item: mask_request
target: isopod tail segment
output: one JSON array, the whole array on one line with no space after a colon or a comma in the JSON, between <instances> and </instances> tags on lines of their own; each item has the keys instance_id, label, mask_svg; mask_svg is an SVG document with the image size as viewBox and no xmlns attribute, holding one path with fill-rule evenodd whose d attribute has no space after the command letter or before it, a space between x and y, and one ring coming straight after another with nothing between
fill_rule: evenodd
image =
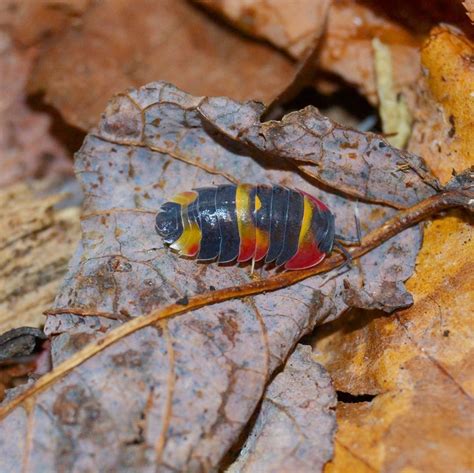
<instances>
[{"instance_id":1,"label":"isopod tail segment","mask_svg":"<svg viewBox=\"0 0 474 473\"><path fill-rule=\"evenodd\" d=\"M296 270L309 268L318 264L332 251L334 244L340 249L336 241L334 216L322 201L304 192L279 186L240 184L200 188L178 194L163 205L156 218L156 230L166 243L181 256L196 258L200 261L215 261L223 263L252 261L252 269L256 261L289 270Z\"/></svg>"}]
</instances>

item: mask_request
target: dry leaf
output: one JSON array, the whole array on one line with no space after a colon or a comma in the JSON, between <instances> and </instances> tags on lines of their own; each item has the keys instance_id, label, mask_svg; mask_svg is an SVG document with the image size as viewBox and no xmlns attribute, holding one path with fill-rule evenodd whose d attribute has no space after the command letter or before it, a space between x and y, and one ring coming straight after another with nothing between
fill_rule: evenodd
<instances>
[{"instance_id":1,"label":"dry leaf","mask_svg":"<svg viewBox=\"0 0 474 473\"><path fill-rule=\"evenodd\" d=\"M22 50L17 48L6 32L0 30L0 163L1 170L0 177L0 186L15 182L27 178L58 174L63 175L72 172L72 163L65 148L50 134L51 119L47 114L32 111L26 102L25 86L35 54L33 50Z\"/></svg>"},{"instance_id":2,"label":"dry leaf","mask_svg":"<svg viewBox=\"0 0 474 473\"><path fill-rule=\"evenodd\" d=\"M362 0L365 5L397 22L419 37L426 36L434 26L441 23L451 24L463 29L468 34L472 29L463 6L463 0L418 0L415 2L411 0Z\"/></svg>"},{"instance_id":3,"label":"dry leaf","mask_svg":"<svg viewBox=\"0 0 474 473\"><path fill-rule=\"evenodd\" d=\"M374 57L372 47L372 38L377 38L390 48L393 63L396 73L393 78L395 90L401 91L415 81L419 74L419 40L401 25L389 20L387 16L351 0L334 3L329 15L328 29L326 43L322 44L320 64L323 70L339 75L348 83L353 85L372 103L378 103L375 81Z\"/></svg>"},{"instance_id":4,"label":"dry leaf","mask_svg":"<svg viewBox=\"0 0 474 473\"><path fill-rule=\"evenodd\" d=\"M275 0L269 2L250 0L212 0L204 2L205 7L224 16L247 33L255 37L265 39L279 48L284 49L294 58L301 59L306 51L311 47L312 39L321 36L325 29L327 20L327 14L332 0L319 0L315 1L301 0L293 0L290 8L287 0ZM201 2L195 0L197 4Z\"/></svg>"},{"instance_id":5,"label":"dry leaf","mask_svg":"<svg viewBox=\"0 0 474 473\"><path fill-rule=\"evenodd\" d=\"M379 13L379 8L372 8L352 0L341 0L331 3L327 20L324 13L329 3L325 0L298 0L297 7L290 7L286 1L269 2L242 0L216 0L204 2L206 7L218 12L242 30L255 36L264 38L290 54L295 58L300 59L312 35L320 35L323 28L326 28L324 40L320 48L318 63L322 70L340 76L348 83L353 85L373 103L377 102L372 45L372 38L378 38L390 48L397 73L394 77L394 87L398 91L412 84L419 75L419 40L402 26L392 21L384 14Z\"/></svg>"},{"instance_id":6,"label":"dry leaf","mask_svg":"<svg viewBox=\"0 0 474 473\"><path fill-rule=\"evenodd\" d=\"M109 0L101 2L93 2L83 15L79 24L66 30L63 35L54 37L49 46L43 49L30 83L30 91L44 91L46 101L58 109L68 122L85 130L96 124L111 95L132 86L139 86L153 80L168 80L196 94L228 95L236 99L257 99L268 102L278 94L292 78L294 67L290 61L267 45L254 42L213 21L207 15L184 0L140 0L132 2L125 0Z\"/></svg>"},{"instance_id":7,"label":"dry leaf","mask_svg":"<svg viewBox=\"0 0 474 473\"><path fill-rule=\"evenodd\" d=\"M474 349L472 328L474 273L474 237L472 227L461 215L453 215L448 218L434 220L425 230L424 245L418 260L416 275L407 283L415 298L414 307L389 318L369 313L357 313L349 320L345 317L320 329L316 343L317 359L325 365L333 377L337 389L355 396L352 403L339 403L337 410L339 430L336 439L336 456L325 470L329 473L344 472L401 471L405 468L412 468L418 471L468 471L472 466L472 397L474 393L473 364ZM358 401L358 395L375 394L374 400L368 402L365 395Z\"/></svg>"},{"instance_id":8,"label":"dry leaf","mask_svg":"<svg viewBox=\"0 0 474 473\"><path fill-rule=\"evenodd\" d=\"M463 4L466 10L467 15L474 24L474 0L464 0Z\"/></svg>"},{"instance_id":9,"label":"dry leaf","mask_svg":"<svg viewBox=\"0 0 474 473\"><path fill-rule=\"evenodd\" d=\"M227 473L292 472L321 472L325 463L333 457L333 438L336 428L336 419L333 409L336 403L336 395L329 376L323 367L314 361L310 346L298 345L287 362L284 369L267 387L258 416L250 434L238 458L226 471Z\"/></svg>"},{"instance_id":10,"label":"dry leaf","mask_svg":"<svg viewBox=\"0 0 474 473\"><path fill-rule=\"evenodd\" d=\"M9 0L0 3L0 24L7 27L12 38L17 42L23 46L30 46L46 40L51 36L58 32L78 19L92 2L92 0Z\"/></svg>"},{"instance_id":11,"label":"dry leaf","mask_svg":"<svg viewBox=\"0 0 474 473\"><path fill-rule=\"evenodd\" d=\"M363 258L350 272L332 279L318 276L268 295L264 294L205 307L141 330L92 357L30 401L28 411L19 405L0 425L15 436L0 435L4 470L28 462L43 470L81 468L109 470L172 470L198 471L216 468L238 437L256 408L271 373L281 364L299 338L323 320L332 319L346 309L344 281L352 286L352 294L364 293L365 303L391 310L412 301L401 283L410 275L421 238L417 227L399 234ZM250 148L244 142L238 147L217 129L224 123L237 123L244 132L263 109L259 104L190 96L167 84L156 83L114 98L110 103L98 129L89 134L77 157L76 170L86 192L81 243L56 302L56 315L49 316L45 330L54 337L52 351L55 365L119 322L175 301L185 304L188 296L250 281L249 267L221 267L178 258L161 244L154 230L154 216L158 206L179 189L227 182L221 172L231 171L237 181L282 183L309 191L326 201L336 211L337 227L347 234L353 227L354 202L314 187L290 168L280 155L249 157ZM366 229L375 227L395 212L391 207L359 202L360 217ZM219 117L219 123L212 123L210 116ZM24 439L30 439L31 447L25 448Z\"/></svg>"},{"instance_id":12,"label":"dry leaf","mask_svg":"<svg viewBox=\"0 0 474 473\"><path fill-rule=\"evenodd\" d=\"M474 246L472 221L460 212L433 221L426 228L423 247L418 258L415 275L406 283L413 292L415 302L413 307L389 318L376 313L356 312L322 328L317 336L316 346L318 357L332 375L337 389L343 394L337 408L339 429L336 439L336 456L326 468L327 473L418 470L423 471L467 471L472 468L472 446L473 440L471 416L474 380L472 363L474 347L472 334ZM467 39L450 29L443 28L435 30L423 49L422 55L428 74L419 95L420 104L413 138L424 139L424 155L428 164L444 182L453 168L461 170L466 166L465 154L445 151L453 148L453 142L460 150L472 146L472 135L467 132L449 136L450 124L443 117L443 107L451 106L463 124L464 111L469 110L469 69L459 52L466 52ZM438 95L438 105L428 89L428 79L438 93L441 82L445 93ZM462 97L466 100L463 109L457 106ZM411 149L416 149L412 138ZM435 150L438 143L443 149ZM435 147L429 147L433 139Z\"/></svg>"},{"instance_id":13,"label":"dry leaf","mask_svg":"<svg viewBox=\"0 0 474 473\"><path fill-rule=\"evenodd\" d=\"M436 193L440 186L429 172L423 160L419 157L390 146L388 142L375 133L364 133L338 124L320 114L316 108L309 106L302 110L288 114L280 121L271 121L261 124L259 111L250 109L244 114L240 104L226 103L236 111L240 111L240 115L230 114L224 106L221 111L221 99L210 99L201 103L199 108L212 125L229 138L256 148L271 157L277 156L297 165L302 172L329 187L366 201L382 203L401 208L408 207L421 200Z\"/></svg>"},{"instance_id":14,"label":"dry leaf","mask_svg":"<svg viewBox=\"0 0 474 473\"><path fill-rule=\"evenodd\" d=\"M415 120L413 133L408 147L410 151L423 155L442 182L448 182L453 169L459 172L474 163L473 145L474 141L474 102L473 98L474 64L470 58L474 55L473 43L459 32L447 27L436 27L423 46L421 55L425 76L418 85L416 103L412 106Z\"/></svg>"},{"instance_id":15,"label":"dry leaf","mask_svg":"<svg viewBox=\"0 0 474 473\"><path fill-rule=\"evenodd\" d=\"M327 0L299 0L289 8L288 2L278 0L270 2L249 0L209 0L203 3L206 8L218 13L241 30L258 38L263 38L300 60L313 34L319 36L325 27L325 41L321 45L318 63L323 71L338 75L346 82L353 85L374 104L378 102L374 71L374 60L371 43L376 37L389 47L396 72L394 76L394 88L397 92L405 92L413 86L419 75L419 53L420 41L433 25L443 22L454 24L468 32L472 29L459 1L445 0L421 0L414 2L407 0L365 0L361 2L353 0L339 0L331 2L326 22L326 12L328 5ZM318 76L316 86L324 91L333 90L338 84Z\"/></svg>"},{"instance_id":16,"label":"dry leaf","mask_svg":"<svg viewBox=\"0 0 474 473\"><path fill-rule=\"evenodd\" d=\"M2 211L0 218L0 303L0 334L13 328L27 325L37 327L43 324L45 319L42 312L50 307L59 285L65 274L69 260L79 239L79 208L71 208L54 211L53 206L64 198L64 194L40 198L34 188L21 184L17 184L0 191L0 207Z\"/></svg>"}]
</instances>

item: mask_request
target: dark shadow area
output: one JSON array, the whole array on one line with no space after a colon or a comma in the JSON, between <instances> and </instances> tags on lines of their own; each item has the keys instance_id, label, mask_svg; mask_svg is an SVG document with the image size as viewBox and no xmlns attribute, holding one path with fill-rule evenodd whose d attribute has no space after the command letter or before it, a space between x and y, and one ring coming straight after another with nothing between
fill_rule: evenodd
<instances>
[{"instance_id":1,"label":"dark shadow area","mask_svg":"<svg viewBox=\"0 0 474 473\"><path fill-rule=\"evenodd\" d=\"M409 30L413 34L424 35L428 34L433 27L441 23L445 23L452 24L461 29L469 37L474 38L474 31L461 1L457 2L452 0L419 0L415 1L409 0L357 0L360 4L366 6L379 15L397 23Z\"/></svg>"},{"instance_id":2,"label":"dark shadow area","mask_svg":"<svg viewBox=\"0 0 474 473\"><path fill-rule=\"evenodd\" d=\"M72 159L75 152L79 150L85 137L87 132L73 126L66 122L58 110L44 101L44 96L42 93L32 95L27 98L27 104L33 111L46 114L50 116L51 120L50 130L49 131L51 136L58 140L67 150L70 154Z\"/></svg>"},{"instance_id":3,"label":"dark shadow area","mask_svg":"<svg viewBox=\"0 0 474 473\"><path fill-rule=\"evenodd\" d=\"M361 329L377 318L390 316L391 315L379 310L366 310L351 308L335 320L316 327L314 333L308 336L306 342L314 346L314 343L337 332L347 334Z\"/></svg>"},{"instance_id":4,"label":"dark shadow area","mask_svg":"<svg viewBox=\"0 0 474 473\"><path fill-rule=\"evenodd\" d=\"M285 105L284 114L301 109L309 105L316 107L325 115L342 125L349 126L357 128L357 124L361 124L369 117L374 117L374 125L370 127L370 131L378 132L381 131L380 124L377 114L377 110L360 94L354 89L346 85L336 78L330 78L333 82L335 81L340 83L340 88L331 94L325 94L318 92L314 87L306 87L292 100Z\"/></svg>"},{"instance_id":5,"label":"dark shadow area","mask_svg":"<svg viewBox=\"0 0 474 473\"><path fill-rule=\"evenodd\" d=\"M377 395L368 394L364 394L356 395L346 392L340 391L336 391L337 397L338 402L345 403L358 403L371 402L376 396Z\"/></svg>"}]
</instances>

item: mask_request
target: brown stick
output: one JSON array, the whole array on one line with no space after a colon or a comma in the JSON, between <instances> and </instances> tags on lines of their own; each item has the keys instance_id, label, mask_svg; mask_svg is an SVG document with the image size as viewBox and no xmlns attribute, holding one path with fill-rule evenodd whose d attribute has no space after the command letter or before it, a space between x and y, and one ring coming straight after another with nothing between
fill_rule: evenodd
<instances>
[{"instance_id":1,"label":"brown stick","mask_svg":"<svg viewBox=\"0 0 474 473\"><path fill-rule=\"evenodd\" d=\"M298 282L311 276L326 272L339 266L343 262L343 257L335 254L316 267L305 270L281 273L266 279L190 297L186 305L173 304L136 318L110 331L103 337L91 343L57 366L54 370L40 378L34 385L0 408L0 420L26 400L40 393L53 383L60 379L80 364L121 339L158 321L182 314L202 307L231 299L249 296L279 289ZM353 259L359 258L368 252L402 231L436 213L446 209L457 207L463 207L472 211L474 207L474 191L460 189L446 191L424 200L409 209L404 210L364 237L360 246L349 249ZM62 313L75 312L70 308L63 308ZM92 313L86 315L96 315Z\"/></svg>"}]
</instances>

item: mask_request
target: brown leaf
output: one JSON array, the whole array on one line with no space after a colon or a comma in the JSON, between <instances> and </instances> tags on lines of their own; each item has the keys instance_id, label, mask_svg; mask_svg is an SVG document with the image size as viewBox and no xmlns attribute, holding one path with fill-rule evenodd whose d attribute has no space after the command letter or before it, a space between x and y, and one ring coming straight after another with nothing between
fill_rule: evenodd
<instances>
[{"instance_id":1,"label":"brown leaf","mask_svg":"<svg viewBox=\"0 0 474 473\"><path fill-rule=\"evenodd\" d=\"M402 25L413 34L419 37L426 36L434 26L442 23L454 25L468 33L471 29L462 0L418 0L414 2L410 0L364 0L363 3L374 11L379 13Z\"/></svg>"},{"instance_id":2,"label":"brown leaf","mask_svg":"<svg viewBox=\"0 0 474 473\"><path fill-rule=\"evenodd\" d=\"M465 7L467 15L474 24L474 0L464 0L463 2L463 6Z\"/></svg>"},{"instance_id":3,"label":"brown leaf","mask_svg":"<svg viewBox=\"0 0 474 473\"><path fill-rule=\"evenodd\" d=\"M353 85L372 103L377 103L378 99L376 94L374 59L372 44L372 39L377 38L389 47L391 52L393 65L397 72L394 78L394 88L399 91L412 84L419 75L419 40L408 30L401 25L389 20L387 16L358 2L348 0L334 3L330 11L326 43L322 45L320 63L322 68L327 71L339 75L348 83Z\"/></svg>"},{"instance_id":4,"label":"brown leaf","mask_svg":"<svg viewBox=\"0 0 474 473\"><path fill-rule=\"evenodd\" d=\"M471 416L474 379L472 363L474 348L470 315L474 309L472 296L474 256L472 220L463 213L450 213L447 217L437 219L428 225L414 275L406 284L413 292L415 302L413 307L391 318L382 317L378 314L358 312L325 327L320 331L316 345L319 360L327 367L334 379L336 388L349 395L349 403L339 401L337 409L339 430L336 439L336 456L326 469L327 473L389 471L413 468L419 471L463 471L472 468L472 427ZM414 137L420 140L427 163L443 181L447 180L452 168L459 170L466 164L464 153L454 153L453 148L468 149L472 142L472 135L463 113L469 110L470 70L465 61L468 44L466 38L449 28L436 28L423 48L422 55L428 75L421 85L420 103ZM461 124L461 134L449 133L451 126L443 116L449 106Z\"/></svg>"},{"instance_id":5,"label":"brown leaf","mask_svg":"<svg viewBox=\"0 0 474 473\"><path fill-rule=\"evenodd\" d=\"M132 2L125 0L109 0L101 2L93 2L83 16L79 25L70 27L63 35L54 37L49 46L42 51L30 83L30 91L45 91L46 101L58 109L68 122L85 130L96 124L111 95L132 86L139 86L150 81L159 79L168 80L196 94L226 95L239 100L252 98L267 102L273 99L291 79L295 67L290 61L267 45L257 43L238 34L209 18L201 11L183 0L140 0Z\"/></svg>"},{"instance_id":6,"label":"brown leaf","mask_svg":"<svg viewBox=\"0 0 474 473\"><path fill-rule=\"evenodd\" d=\"M316 345L318 359L326 366L333 378L337 389L355 395L355 402L338 404L337 412L339 429L336 440L336 455L332 463L326 468L327 472L401 471L405 468L413 468L419 471L468 471L472 464L472 425L470 413L472 409L474 345L472 341L472 314L474 310L472 293L474 268L474 241L472 227L462 214L454 214L447 218L437 219L426 228L424 244L418 260L416 275L408 283L416 301L413 307L389 318L367 313L354 313L350 320L345 317L320 329ZM372 401L357 401L357 396L365 394L376 395Z\"/></svg>"},{"instance_id":7,"label":"brown leaf","mask_svg":"<svg viewBox=\"0 0 474 473\"><path fill-rule=\"evenodd\" d=\"M72 172L72 163L65 148L49 133L51 119L47 114L32 111L26 102L25 86L35 54L34 49L22 50L16 47L8 34L0 29L0 169L0 187L27 178L44 175L64 175Z\"/></svg>"},{"instance_id":8,"label":"brown leaf","mask_svg":"<svg viewBox=\"0 0 474 473\"><path fill-rule=\"evenodd\" d=\"M227 473L276 472L321 472L324 465L333 456L333 438L336 428L336 421L333 409L336 403L336 395L329 376L323 367L314 361L310 347L298 344L283 370L267 387L257 419L238 459L227 469Z\"/></svg>"},{"instance_id":9,"label":"brown leaf","mask_svg":"<svg viewBox=\"0 0 474 473\"><path fill-rule=\"evenodd\" d=\"M26 400L27 412L20 406L2 421L1 428L15 431L19 437L6 437L2 448L11 455L0 455L3 469L26 460L46 471L53 465L68 470L74 465L89 465L94 451L94 466L106 470L126 467L133 470L155 468L195 471L216 468L255 410L269 378L301 336L311 331L315 324L333 318L345 310L344 281L369 293L374 305L384 300L382 281L391 281L405 297L403 306L411 302L401 282L410 275L420 241L419 229L413 228L398 235L364 257L351 271L332 279L320 275L280 291L208 306L138 331L81 364L60 381ZM313 187L277 156L257 158L234 145L208 117L228 115L228 122L251 125L263 108L257 104L190 96L167 84L155 83L112 99L98 129L89 134L77 157L76 170L86 193L81 243L56 302L56 315L48 316L46 332L54 336L52 352L55 365L120 322L193 295L250 282L249 267L221 267L178 258L162 245L154 230L154 214L161 203L179 189L228 182L221 172L231 172L237 181L279 183L309 191L327 202L336 213L337 227L347 234L352 228L355 203ZM396 211L391 208L373 204L358 204L364 231L378 226ZM31 438L31 448L24 449L18 438ZM393 301L385 301L387 310L393 310ZM363 278L373 283L368 292ZM201 110L205 103L206 119Z\"/></svg>"},{"instance_id":10,"label":"brown leaf","mask_svg":"<svg viewBox=\"0 0 474 473\"><path fill-rule=\"evenodd\" d=\"M92 0L11 0L0 3L0 25L8 27L8 30L14 40L24 46L29 46L45 40L51 36L77 20L92 2Z\"/></svg>"},{"instance_id":11,"label":"brown leaf","mask_svg":"<svg viewBox=\"0 0 474 473\"><path fill-rule=\"evenodd\" d=\"M213 0L205 2L205 7L224 16L247 33L255 37L267 40L279 48L284 49L293 57L301 59L311 45L312 38L321 36L326 26L327 14L332 0L319 0L315 1L301 0L293 0L290 9L287 0L274 0L270 2L251 2L240 0Z\"/></svg>"},{"instance_id":12,"label":"brown leaf","mask_svg":"<svg viewBox=\"0 0 474 473\"><path fill-rule=\"evenodd\" d=\"M205 6L219 12L242 30L257 37L265 38L294 57L300 60L312 35L320 35L323 27L326 31L318 59L318 63L322 70L340 76L348 83L353 85L373 103L378 102L375 83L373 51L371 41L375 36L390 47L397 73L394 79L396 91L399 91L415 81L419 73L419 40L404 27L391 20L376 8L372 8L352 0L340 0L331 4L327 21L324 13L328 7L328 2L324 0L298 0L297 5L289 9L287 1L257 2L250 3L243 0L206 1Z\"/></svg>"},{"instance_id":13,"label":"brown leaf","mask_svg":"<svg viewBox=\"0 0 474 473\"><path fill-rule=\"evenodd\" d=\"M422 48L421 55L425 76L418 84L416 102L413 107L415 123L411 139L408 146L410 150L425 157L433 170L443 183L450 179L453 169L459 172L474 163L474 153L472 144L474 140L474 104L472 98L472 85L474 81L474 67L471 59L474 54L474 47L467 37L458 31L447 27L436 27L432 32Z\"/></svg>"}]
</instances>

